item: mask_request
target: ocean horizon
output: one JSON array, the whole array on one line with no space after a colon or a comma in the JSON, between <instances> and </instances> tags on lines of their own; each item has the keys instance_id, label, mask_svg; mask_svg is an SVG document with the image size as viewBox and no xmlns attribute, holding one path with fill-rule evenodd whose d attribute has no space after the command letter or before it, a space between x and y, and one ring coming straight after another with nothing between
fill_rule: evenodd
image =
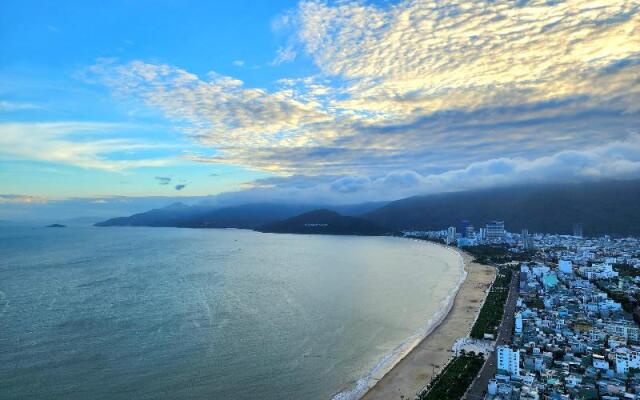
<instances>
[{"instance_id":1,"label":"ocean horizon","mask_svg":"<svg viewBox=\"0 0 640 400\"><path fill-rule=\"evenodd\" d=\"M73 226L66 228L3 227L0 233L0 324L0 385L5 399L46 398L225 398L242 399L259 398L356 399L444 317L462 276L457 252L421 241L389 237L374 237L265 234L244 230L157 228L102 228Z\"/></svg>"}]
</instances>

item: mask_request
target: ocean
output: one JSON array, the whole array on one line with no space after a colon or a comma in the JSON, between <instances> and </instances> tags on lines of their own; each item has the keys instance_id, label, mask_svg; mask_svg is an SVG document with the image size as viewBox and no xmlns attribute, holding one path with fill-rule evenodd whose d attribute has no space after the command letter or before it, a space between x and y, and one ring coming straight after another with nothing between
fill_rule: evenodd
<instances>
[{"instance_id":1,"label":"ocean","mask_svg":"<svg viewBox=\"0 0 640 400\"><path fill-rule=\"evenodd\" d=\"M418 241L387 237L276 235L240 230L157 228L101 228L80 226L63 228L23 227L0 227L0 397L4 399L332 399L356 399L376 377L386 371L438 321L462 277L459 260L452 250Z\"/></svg>"}]
</instances>

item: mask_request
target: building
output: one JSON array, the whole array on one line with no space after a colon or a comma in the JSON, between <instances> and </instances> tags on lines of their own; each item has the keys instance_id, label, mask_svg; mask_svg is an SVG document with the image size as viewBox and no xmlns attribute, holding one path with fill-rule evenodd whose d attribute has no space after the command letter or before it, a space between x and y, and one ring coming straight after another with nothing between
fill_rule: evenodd
<instances>
[{"instance_id":1,"label":"building","mask_svg":"<svg viewBox=\"0 0 640 400\"><path fill-rule=\"evenodd\" d=\"M615 354L616 372L620 374L627 374L630 368L636 369L640 369L640 353L637 348L630 349L622 347L617 349Z\"/></svg>"},{"instance_id":2,"label":"building","mask_svg":"<svg viewBox=\"0 0 640 400\"><path fill-rule=\"evenodd\" d=\"M479 241L484 241L486 238L486 229L484 228L479 228L478 234L477 237Z\"/></svg>"},{"instance_id":3,"label":"building","mask_svg":"<svg viewBox=\"0 0 640 400\"><path fill-rule=\"evenodd\" d=\"M446 244L449 245L455 243L456 239L456 228L452 226L447 229Z\"/></svg>"},{"instance_id":4,"label":"building","mask_svg":"<svg viewBox=\"0 0 640 400\"><path fill-rule=\"evenodd\" d=\"M578 238L582 238L583 236L583 224L581 223L574 223L573 226L573 236Z\"/></svg>"},{"instance_id":5,"label":"building","mask_svg":"<svg viewBox=\"0 0 640 400\"><path fill-rule=\"evenodd\" d=\"M485 232L486 240L491 241L503 241L505 232L504 225L504 221L495 220L486 224L486 228Z\"/></svg>"},{"instance_id":6,"label":"building","mask_svg":"<svg viewBox=\"0 0 640 400\"><path fill-rule=\"evenodd\" d=\"M507 346L498 346L497 351L497 369L507 372L510 376L515 377L520 377L520 354L518 350L513 350Z\"/></svg>"},{"instance_id":7,"label":"building","mask_svg":"<svg viewBox=\"0 0 640 400\"><path fill-rule=\"evenodd\" d=\"M571 261L565 260L559 260L558 266L561 273L566 274L570 274L573 272L572 263Z\"/></svg>"},{"instance_id":8,"label":"building","mask_svg":"<svg viewBox=\"0 0 640 400\"><path fill-rule=\"evenodd\" d=\"M466 220L462 220L464 221L461 221L460 228L459 232L463 238L473 238L476 236L475 233L475 229L473 225L470 221Z\"/></svg>"},{"instance_id":9,"label":"building","mask_svg":"<svg viewBox=\"0 0 640 400\"><path fill-rule=\"evenodd\" d=\"M519 312L518 311L515 315L515 334L522 334L523 330L523 323L522 314Z\"/></svg>"},{"instance_id":10,"label":"building","mask_svg":"<svg viewBox=\"0 0 640 400\"><path fill-rule=\"evenodd\" d=\"M636 343L640 343L640 329L635 323L631 322L621 321L622 322L606 323L605 328L608 334L622 337L631 342Z\"/></svg>"},{"instance_id":11,"label":"building","mask_svg":"<svg viewBox=\"0 0 640 400\"><path fill-rule=\"evenodd\" d=\"M609 364L606 358L603 356L599 354L592 354L592 366L597 369L606 370L610 369L609 368Z\"/></svg>"},{"instance_id":12,"label":"building","mask_svg":"<svg viewBox=\"0 0 640 400\"><path fill-rule=\"evenodd\" d=\"M475 229L473 225L472 224L468 224L470 225L467 225L465 230L464 235L467 238L475 238L476 234L475 233Z\"/></svg>"},{"instance_id":13,"label":"building","mask_svg":"<svg viewBox=\"0 0 640 400\"><path fill-rule=\"evenodd\" d=\"M528 229L523 229L522 232L522 237L523 249L526 250L533 250L534 248L534 240L532 235L530 235Z\"/></svg>"},{"instance_id":14,"label":"building","mask_svg":"<svg viewBox=\"0 0 640 400\"><path fill-rule=\"evenodd\" d=\"M547 273L542 276L542 283L545 291L551 290L557 286L559 281L558 280L557 275L554 273Z\"/></svg>"}]
</instances>

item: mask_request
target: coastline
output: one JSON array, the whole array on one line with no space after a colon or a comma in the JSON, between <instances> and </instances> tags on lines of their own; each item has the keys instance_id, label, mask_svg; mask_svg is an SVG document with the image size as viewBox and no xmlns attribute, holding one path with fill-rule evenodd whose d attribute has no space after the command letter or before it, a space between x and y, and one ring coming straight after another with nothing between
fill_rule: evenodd
<instances>
[{"instance_id":1,"label":"coastline","mask_svg":"<svg viewBox=\"0 0 640 400\"><path fill-rule=\"evenodd\" d=\"M457 339L468 335L475 321L486 296L487 290L495 278L496 270L492 267L475 263L471 255L458 249L446 248L457 253L462 259L464 272L462 281L456 292L449 308L427 335L414 346L386 373L359 398L363 400L402 399L412 399L433 376L434 369L436 374L439 370L437 366L442 367L448 362L452 355L452 347Z\"/></svg>"}]
</instances>

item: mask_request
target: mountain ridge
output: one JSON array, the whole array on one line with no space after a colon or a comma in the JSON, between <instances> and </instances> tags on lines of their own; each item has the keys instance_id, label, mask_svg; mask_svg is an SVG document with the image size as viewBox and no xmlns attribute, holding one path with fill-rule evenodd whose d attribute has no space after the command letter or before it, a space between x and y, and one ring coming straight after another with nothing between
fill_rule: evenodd
<instances>
[{"instance_id":1,"label":"mountain ridge","mask_svg":"<svg viewBox=\"0 0 640 400\"><path fill-rule=\"evenodd\" d=\"M299 204L263 203L250 203L233 206L221 207L216 207L204 204L189 206L179 203L174 203L166 207L155 209L125 217L113 218L94 224L101 227L116 226L180 227L189 228L237 228L252 229L273 222L284 220L288 218L318 209L326 208L327 206ZM388 202L371 202L330 207L332 211L340 212L348 215L361 214Z\"/></svg>"},{"instance_id":2,"label":"mountain ridge","mask_svg":"<svg viewBox=\"0 0 640 400\"><path fill-rule=\"evenodd\" d=\"M378 236L387 235L393 233L390 229L381 226L375 223L362 218L349 216L344 216L334 211L323 209L315 210L280 221L270 223L256 229L257 231L267 233L317 234L344 235L355 235Z\"/></svg>"},{"instance_id":3,"label":"mountain ridge","mask_svg":"<svg viewBox=\"0 0 640 400\"><path fill-rule=\"evenodd\" d=\"M490 220L504 220L507 231L518 232L525 227L531 232L570 234L574 223L583 223L585 235L640 235L640 179L621 181L607 181L559 184L517 185L485 189L433 194L410 197L390 202L373 202L342 206L331 206L272 203L252 203L226 207L215 207L203 204L188 206L180 203L125 217L119 217L97 223L96 226L155 226L201 228L235 228L254 229L316 210L325 209L349 216L358 217L395 231L406 230L441 230L451 226L459 226L462 220L468 220L477 227L481 227Z\"/></svg>"},{"instance_id":4,"label":"mountain ridge","mask_svg":"<svg viewBox=\"0 0 640 400\"><path fill-rule=\"evenodd\" d=\"M453 192L411 197L395 201L360 216L397 230L440 230L452 226L458 227L462 220L468 220L477 227L481 227L490 220L504 220L506 229L515 233L526 227L531 232L570 234L574 223L582 223L585 235L640 235L640 180L629 180L625 181L608 181L559 184L521 185L470 191Z\"/></svg>"}]
</instances>

